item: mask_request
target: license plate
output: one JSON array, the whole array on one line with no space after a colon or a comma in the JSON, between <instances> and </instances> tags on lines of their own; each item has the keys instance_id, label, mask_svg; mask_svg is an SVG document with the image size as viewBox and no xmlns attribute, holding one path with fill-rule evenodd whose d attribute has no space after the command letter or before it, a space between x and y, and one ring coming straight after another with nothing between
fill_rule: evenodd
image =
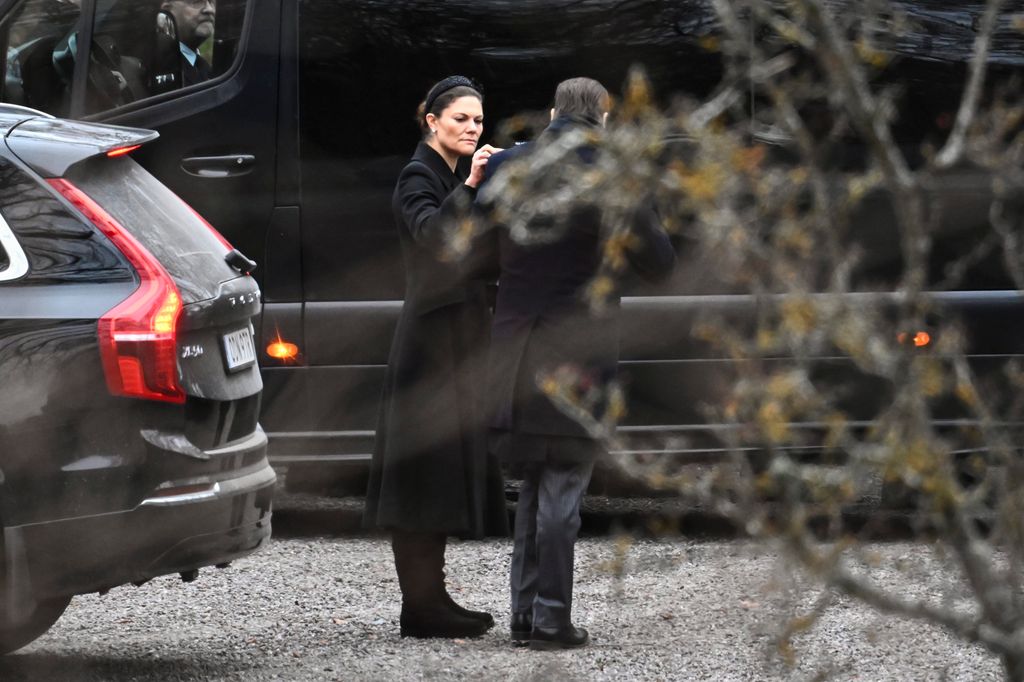
<instances>
[{"instance_id":1,"label":"license plate","mask_svg":"<svg viewBox=\"0 0 1024 682\"><path fill-rule=\"evenodd\" d=\"M254 364L256 360L255 348L249 327L226 334L222 337L227 369L230 372L238 371Z\"/></svg>"}]
</instances>

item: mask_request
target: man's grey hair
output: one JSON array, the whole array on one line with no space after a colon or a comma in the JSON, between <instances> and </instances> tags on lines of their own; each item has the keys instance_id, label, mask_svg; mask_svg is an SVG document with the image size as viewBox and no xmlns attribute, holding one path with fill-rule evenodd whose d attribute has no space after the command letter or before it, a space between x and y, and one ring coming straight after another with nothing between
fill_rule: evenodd
<instances>
[{"instance_id":1,"label":"man's grey hair","mask_svg":"<svg viewBox=\"0 0 1024 682\"><path fill-rule=\"evenodd\" d=\"M556 115L579 116L593 121L598 122L609 109L610 102L608 93L604 86L596 80L585 77L578 77L563 81L557 86L554 101L554 107Z\"/></svg>"}]
</instances>

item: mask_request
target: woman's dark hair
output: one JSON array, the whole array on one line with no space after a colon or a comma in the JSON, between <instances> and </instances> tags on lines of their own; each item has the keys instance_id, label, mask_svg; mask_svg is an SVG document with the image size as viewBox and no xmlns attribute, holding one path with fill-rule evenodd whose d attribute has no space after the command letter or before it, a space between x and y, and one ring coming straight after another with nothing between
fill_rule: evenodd
<instances>
[{"instance_id":1,"label":"woman's dark hair","mask_svg":"<svg viewBox=\"0 0 1024 682\"><path fill-rule=\"evenodd\" d=\"M424 136L430 134L430 129L424 117L429 113L439 117L444 110L455 100L461 97L469 96L476 97L482 104L483 100L482 88L467 78L455 76L443 80L433 86L417 109L416 119Z\"/></svg>"}]
</instances>

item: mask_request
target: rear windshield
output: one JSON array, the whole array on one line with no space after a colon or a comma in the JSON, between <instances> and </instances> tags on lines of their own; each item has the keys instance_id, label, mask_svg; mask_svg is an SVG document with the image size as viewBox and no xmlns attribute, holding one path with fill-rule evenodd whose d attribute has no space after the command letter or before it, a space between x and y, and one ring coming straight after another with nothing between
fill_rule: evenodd
<instances>
[{"instance_id":1,"label":"rear windshield","mask_svg":"<svg viewBox=\"0 0 1024 682\"><path fill-rule=\"evenodd\" d=\"M181 199L131 159L96 157L73 167L67 175L68 179L98 203L116 220L129 231L160 261L177 283L184 302L189 303L216 297L219 283L238 277L238 273L224 262L225 247Z\"/></svg>"}]
</instances>

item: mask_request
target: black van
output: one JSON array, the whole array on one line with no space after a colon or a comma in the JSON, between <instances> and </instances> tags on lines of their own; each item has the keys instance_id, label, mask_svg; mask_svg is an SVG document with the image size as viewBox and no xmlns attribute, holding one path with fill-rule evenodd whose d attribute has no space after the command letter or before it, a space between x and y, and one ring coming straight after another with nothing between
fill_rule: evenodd
<instances>
[{"instance_id":1,"label":"black van","mask_svg":"<svg viewBox=\"0 0 1024 682\"><path fill-rule=\"evenodd\" d=\"M522 110L545 110L556 83L569 76L590 75L617 89L634 63L644 65L658 93L708 94L722 72L718 56L703 46L718 27L709 1L520 0L166 0L6 0L0 4L0 39L6 76L0 100L48 110L60 115L156 129L161 137L135 153L135 159L198 210L240 250L260 263L258 277L265 302L258 342L265 392L260 420L268 432L272 462L290 467L361 464L372 450L378 398L391 336L402 302L403 276L389 200L397 174L418 141L413 113L422 94L438 78L455 72L473 76L486 86L487 140L497 122ZM689 335L695 316L716 306L739 310L751 306L750 298L716 284L715 264L687 259L685 252L673 278L655 287L631 290L624 299L623 365L630 377L632 408L625 432L660 434L714 434L698 409L717 385L718 361ZM954 114L982 3L977 0L900 1L919 28L900 42L899 68L917 85L905 94L916 103L901 120L902 131L916 140ZM155 54L168 33L165 8L178 4L216 13L214 36L197 50L209 66L209 79L186 87L169 87L165 55ZM960 308L1024 320L1021 296L1000 283L956 299ZM1024 65L1024 39L1011 29L1010 7L1001 19L992 59L993 68L1008 71ZM657 340L630 335L631 321L665 330ZM719 447L714 439L691 438L680 449L706 453ZM962 212L966 232L985 216ZM985 352L1021 354L1019 345Z\"/></svg>"}]
</instances>

